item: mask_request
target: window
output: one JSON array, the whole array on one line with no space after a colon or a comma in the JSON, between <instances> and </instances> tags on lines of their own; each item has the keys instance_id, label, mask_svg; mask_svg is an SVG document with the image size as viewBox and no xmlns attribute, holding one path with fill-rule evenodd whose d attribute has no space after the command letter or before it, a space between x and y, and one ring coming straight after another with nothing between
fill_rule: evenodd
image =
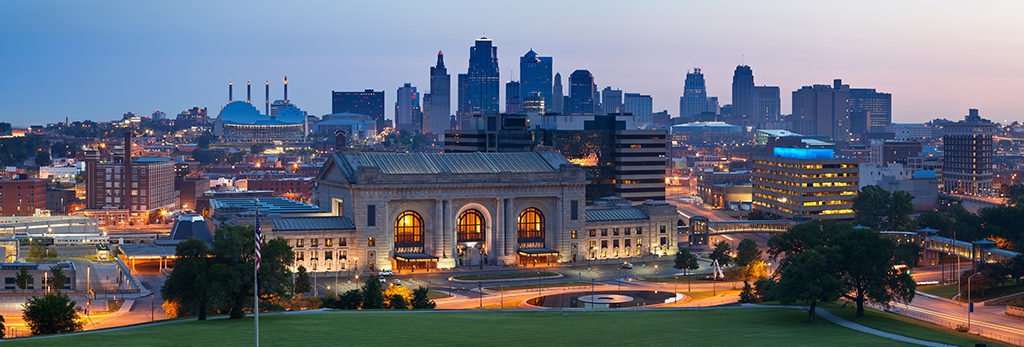
<instances>
[{"instance_id":1,"label":"window","mask_svg":"<svg viewBox=\"0 0 1024 347\"><path fill-rule=\"evenodd\" d=\"M485 221L481 212L475 209L468 209L460 214L457 221L457 238L458 242L479 242L484 240Z\"/></svg>"},{"instance_id":2,"label":"window","mask_svg":"<svg viewBox=\"0 0 1024 347\"><path fill-rule=\"evenodd\" d=\"M331 251L325 251L324 254L324 259L327 261L331 261L333 258L333 252Z\"/></svg>"},{"instance_id":3,"label":"window","mask_svg":"<svg viewBox=\"0 0 1024 347\"><path fill-rule=\"evenodd\" d=\"M318 247L319 245L318 239L314 238L312 239L310 239L310 246L313 247Z\"/></svg>"},{"instance_id":4,"label":"window","mask_svg":"<svg viewBox=\"0 0 1024 347\"><path fill-rule=\"evenodd\" d=\"M573 239L577 239L577 230L571 230L570 234L570 238Z\"/></svg>"},{"instance_id":5,"label":"window","mask_svg":"<svg viewBox=\"0 0 1024 347\"><path fill-rule=\"evenodd\" d=\"M376 226L376 205L367 205L367 214L366 219L367 217L366 224L368 226Z\"/></svg>"},{"instance_id":6,"label":"window","mask_svg":"<svg viewBox=\"0 0 1024 347\"><path fill-rule=\"evenodd\" d=\"M304 259L304 253L306 252L300 251L296 252L295 251L296 261L303 261Z\"/></svg>"},{"instance_id":7,"label":"window","mask_svg":"<svg viewBox=\"0 0 1024 347\"><path fill-rule=\"evenodd\" d=\"M396 246L423 246L424 227L422 218L418 213L411 211L405 211L400 214L395 221L394 232L394 242Z\"/></svg>"},{"instance_id":8,"label":"window","mask_svg":"<svg viewBox=\"0 0 1024 347\"><path fill-rule=\"evenodd\" d=\"M297 239L296 242L296 247L304 247L304 239Z\"/></svg>"},{"instance_id":9,"label":"window","mask_svg":"<svg viewBox=\"0 0 1024 347\"><path fill-rule=\"evenodd\" d=\"M620 229L618 228L613 228L612 231L612 235L615 236L619 236L620 234Z\"/></svg>"},{"instance_id":10,"label":"window","mask_svg":"<svg viewBox=\"0 0 1024 347\"><path fill-rule=\"evenodd\" d=\"M666 227L665 225L661 225L659 230L661 234L667 233L666 232Z\"/></svg>"},{"instance_id":11,"label":"window","mask_svg":"<svg viewBox=\"0 0 1024 347\"><path fill-rule=\"evenodd\" d=\"M637 227L636 230L636 235L642 235L643 231L643 228L641 227Z\"/></svg>"},{"instance_id":12,"label":"window","mask_svg":"<svg viewBox=\"0 0 1024 347\"><path fill-rule=\"evenodd\" d=\"M624 235L626 236L630 236L632 228L626 227L628 228L624 228Z\"/></svg>"},{"instance_id":13,"label":"window","mask_svg":"<svg viewBox=\"0 0 1024 347\"><path fill-rule=\"evenodd\" d=\"M660 237L660 245L663 246L667 245L667 238L665 237Z\"/></svg>"},{"instance_id":14,"label":"window","mask_svg":"<svg viewBox=\"0 0 1024 347\"><path fill-rule=\"evenodd\" d=\"M536 208L531 207L524 210L519 214L518 221L518 238L522 241L542 241L545 237L545 223L543 214Z\"/></svg>"},{"instance_id":15,"label":"window","mask_svg":"<svg viewBox=\"0 0 1024 347\"><path fill-rule=\"evenodd\" d=\"M571 212L570 210L571 221L572 220L578 220L579 216L578 209L579 211L579 201L577 200L571 200L570 205Z\"/></svg>"},{"instance_id":16,"label":"window","mask_svg":"<svg viewBox=\"0 0 1024 347\"><path fill-rule=\"evenodd\" d=\"M372 237L368 237L367 240L367 246L370 247L375 247L375 238Z\"/></svg>"},{"instance_id":17,"label":"window","mask_svg":"<svg viewBox=\"0 0 1024 347\"><path fill-rule=\"evenodd\" d=\"M608 236L608 229L601 229L601 236L604 237Z\"/></svg>"},{"instance_id":18,"label":"window","mask_svg":"<svg viewBox=\"0 0 1024 347\"><path fill-rule=\"evenodd\" d=\"M345 238L339 238L339 242L338 242L340 247L346 247L347 245L347 239Z\"/></svg>"},{"instance_id":19,"label":"window","mask_svg":"<svg viewBox=\"0 0 1024 347\"><path fill-rule=\"evenodd\" d=\"M324 244L325 247L332 247L333 245L333 239L331 238L326 238Z\"/></svg>"},{"instance_id":20,"label":"window","mask_svg":"<svg viewBox=\"0 0 1024 347\"><path fill-rule=\"evenodd\" d=\"M596 237L596 229L589 229L588 232L590 237Z\"/></svg>"}]
</instances>

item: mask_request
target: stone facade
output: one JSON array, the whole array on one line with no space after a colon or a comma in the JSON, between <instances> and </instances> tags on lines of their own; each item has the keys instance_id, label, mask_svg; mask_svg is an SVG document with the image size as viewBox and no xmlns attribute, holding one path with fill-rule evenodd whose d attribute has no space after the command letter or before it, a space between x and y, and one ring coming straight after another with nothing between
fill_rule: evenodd
<instances>
[{"instance_id":1,"label":"stone facade","mask_svg":"<svg viewBox=\"0 0 1024 347\"><path fill-rule=\"evenodd\" d=\"M678 227L682 222L674 206L663 202L650 201L637 206L630 206L630 202L622 199L603 199L592 206L588 206L586 213L586 233L578 236L582 241L579 247L585 247L581 253L586 260L620 259L627 260L653 256L675 255L678 250Z\"/></svg>"},{"instance_id":2,"label":"stone facade","mask_svg":"<svg viewBox=\"0 0 1024 347\"><path fill-rule=\"evenodd\" d=\"M450 154L338 153L330 158L318 176L316 201L321 208L334 214L351 217L357 231L353 242L348 243L348 258L360 258L359 270L455 268L460 266L505 265L517 264L524 266L571 262L575 258L582 259L577 250L585 246L573 237L584 229L583 209L586 180L582 168L568 163L560 154L549 152L526 152L522 153L466 153ZM396 233L402 226L414 233L396 246ZM474 213L481 217L481 223L460 223L460 219ZM479 230L481 238L460 237L460 230ZM541 218L529 221L520 217L534 212ZM530 240L520 239L521 234L539 237ZM536 229L543 229L541 233L527 234Z\"/></svg>"}]
</instances>

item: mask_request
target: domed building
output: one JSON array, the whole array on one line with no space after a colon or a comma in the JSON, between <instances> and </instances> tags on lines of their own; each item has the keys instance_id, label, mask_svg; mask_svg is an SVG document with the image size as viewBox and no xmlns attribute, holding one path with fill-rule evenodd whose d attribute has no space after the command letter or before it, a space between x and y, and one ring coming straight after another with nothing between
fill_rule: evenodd
<instances>
[{"instance_id":1,"label":"domed building","mask_svg":"<svg viewBox=\"0 0 1024 347\"><path fill-rule=\"evenodd\" d=\"M214 134L222 138L224 142L259 143L265 143L277 141L286 142L304 142L307 131L306 113L288 101L287 96L287 78L285 78L285 100L276 101L272 109L269 100L269 81L266 86L267 114L262 114L251 102L251 85L247 85L247 101L232 101L232 95L231 85L229 82L229 103L222 108L214 124Z\"/></svg>"}]
</instances>

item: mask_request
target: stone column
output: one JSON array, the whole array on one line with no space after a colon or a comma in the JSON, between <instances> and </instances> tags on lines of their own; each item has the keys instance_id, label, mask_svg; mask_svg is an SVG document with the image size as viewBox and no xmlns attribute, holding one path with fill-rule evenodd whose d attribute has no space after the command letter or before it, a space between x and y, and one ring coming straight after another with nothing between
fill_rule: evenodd
<instances>
[{"instance_id":1,"label":"stone column","mask_svg":"<svg viewBox=\"0 0 1024 347\"><path fill-rule=\"evenodd\" d=\"M545 246L559 253L558 259L562 259L566 250L562 246L562 234L564 226L562 218L563 200L559 195L554 205L553 217L554 225L553 230L547 231L545 237Z\"/></svg>"},{"instance_id":2,"label":"stone column","mask_svg":"<svg viewBox=\"0 0 1024 347\"><path fill-rule=\"evenodd\" d=\"M514 202L513 198L508 198L505 202L505 209L506 213L505 224L505 247L507 256L515 257L518 240L516 233L517 231L516 225L517 215L514 210L513 202Z\"/></svg>"},{"instance_id":3,"label":"stone column","mask_svg":"<svg viewBox=\"0 0 1024 347\"><path fill-rule=\"evenodd\" d=\"M434 256L442 258L448 255L445 249L444 243L443 210L442 206L443 201L439 199L434 199L435 211L431 217L433 233L434 236L433 249Z\"/></svg>"},{"instance_id":4,"label":"stone column","mask_svg":"<svg viewBox=\"0 0 1024 347\"><path fill-rule=\"evenodd\" d=\"M504 199L500 198L495 199L496 206L494 210L492 224L492 240L488 240L491 245L492 243L492 250L496 252L493 254L492 259L497 259L498 256L503 256L507 255L507 250L505 249L504 220Z\"/></svg>"},{"instance_id":5,"label":"stone column","mask_svg":"<svg viewBox=\"0 0 1024 347\"><path fill-rule=\"evenodd\" d=\"M455 254L455 247L456 243L454 231L454 224L452 220L452 202L450 199L444 201L444 214L443 218L444 222L444 227L443 232L445 233L444 246L449 254Z\"/></svg>"}]
</instances>

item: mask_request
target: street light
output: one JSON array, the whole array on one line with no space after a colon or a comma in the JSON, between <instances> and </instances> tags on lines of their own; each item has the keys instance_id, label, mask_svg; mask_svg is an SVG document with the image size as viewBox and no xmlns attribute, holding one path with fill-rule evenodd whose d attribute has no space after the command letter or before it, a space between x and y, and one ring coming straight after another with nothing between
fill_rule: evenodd
<instances>
[{"instance_id":1,"label":"street light","mask_svg":"<svg viewBox=\"0 0 1024 347\"><path fill-rule=\"evenodd\" d=\"M971 291L971 284L973 277L981 274L977 272L968 277L968 306L967 323L968 323L967 327L967 331L970 332L971 326L971 315L974 309L974 304L971 297L972 296Z\"/></svg>"}]
</instances>

